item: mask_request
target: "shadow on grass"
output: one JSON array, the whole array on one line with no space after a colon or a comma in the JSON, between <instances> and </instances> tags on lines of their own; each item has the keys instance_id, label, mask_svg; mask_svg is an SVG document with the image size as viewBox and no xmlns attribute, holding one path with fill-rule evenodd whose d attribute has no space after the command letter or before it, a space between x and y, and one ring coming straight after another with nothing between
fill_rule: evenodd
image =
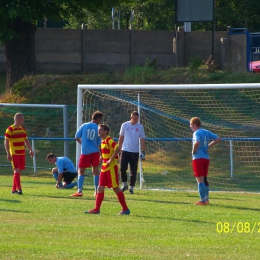
<instances>
[{"instance_id":1,"label":"shadow on grass","mask_svg":"<svg viewBox=\"0 0 260 260\"><path fill-rule=\"evenodd\" d=\"M12 200L14 199L8 200L10 199L2 199L1 197L0 201L2 202L6 202L17 203L21 203L21 201L17 200Z\"/></svg>"}]
</instances>

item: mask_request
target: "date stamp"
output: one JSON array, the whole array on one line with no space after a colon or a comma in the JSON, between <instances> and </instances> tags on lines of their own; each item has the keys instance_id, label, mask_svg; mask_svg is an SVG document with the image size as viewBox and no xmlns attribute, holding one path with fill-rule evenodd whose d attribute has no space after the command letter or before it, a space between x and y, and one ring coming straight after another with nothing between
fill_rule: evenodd
<instances>
[{"instance_id":1,"label":"date stamp","mask_svg":"<svg viewBox=\"0 0 260 260\"><path fill-rule=\"evenodd\" d=\"M238 221L240 222L232 222L234 223L226 222L217 222L216 227L216 232L220 234L222 233L227 234L237 233L241 234L243 233L247 234L251 234L254 232L256 232L260 234L260 222L254 222L252 223L248 222L244 222Z\"/></svg>"}]
</instances>

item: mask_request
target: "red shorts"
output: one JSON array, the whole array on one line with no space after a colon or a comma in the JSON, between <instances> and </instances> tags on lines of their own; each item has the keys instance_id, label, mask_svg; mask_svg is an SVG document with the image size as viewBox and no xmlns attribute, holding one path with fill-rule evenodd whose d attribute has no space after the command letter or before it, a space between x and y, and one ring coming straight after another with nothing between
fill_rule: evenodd
<instances>
[{"instance_id":1,"label":"red shorts","mask_svg":"<svg viewBox=\"0 0 260 260\"><path fill-rule=\"evenodd\" d=\"M109 188L115 188L119 187L118 169L118 167L116 164L112 169L108 169L110 170L104 172L100 172L99 181L99 186L105 186Z\"/></svg>"},{"instance_id":2,"label":"red shorts","mask_svg":"<svg viewBox=\"0 0 260 260\"><path fill-rule=\"evenodd\" d=\"M89 168L93 166L94 166L94 167L99 165L99 152L95 152L97 153L93 153L86 155L82 154L80 157L78 167L81 168Z\"/></svg>"},{"instance_id":3,"label":"red shorts","mask_svg":"<svg viewBox=\"0 0 260 260\"><path fill-rule=\"evenodd\" d=\"M192 160L192 164L195 178L196 177L207 177L208 173L209 165L209 159L201 158L199 159Z\"/></svg>"},{"instance_id":4,"label":"red shorts","mask_svg":"<svg viewBox=\"0 0 260 260\"><path fill-rule=\"evenodd\" d=\"M19 168L20 170L24 170L25 168L25 154L21 155L12 155L12 160L11 162L13 169Z\"/></svg>"}]
</instances>

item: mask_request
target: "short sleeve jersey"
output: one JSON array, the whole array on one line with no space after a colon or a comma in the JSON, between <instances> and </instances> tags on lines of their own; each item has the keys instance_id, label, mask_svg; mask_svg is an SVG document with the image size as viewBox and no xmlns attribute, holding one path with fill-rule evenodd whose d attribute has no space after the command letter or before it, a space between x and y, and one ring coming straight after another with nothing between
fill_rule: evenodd
<instances>
[{"instance_id":1,"label":"short sleeve jersey","mask_svg":"<svg viewBox=\"0 0 260 260\"><path fill-rule=\"evenodd\" d=\"M99 147L101 143L101 139L98 134L98 126L97 124L92 122L87 122L89 123L82 124L79 128L76 133L75 138L81 138L81 154L87 155L93 153L99 152Z\"/></svg>"},{"instance_id":2,"label":"short sleeve jersey","mask_svg":"<svg viewBox=\"0 0 260 260\"><path fill-rule=\"evenodd\" d=\"M101 146L102 160L103 158L101 170L103 172L108 171L108 170L113 168L117 163L118 156L116 156L110 164L108 168L106 165L106 162L110 159L116 149L117 149L118 145L110 136L107 136L106 139L102 140Z\"/></svg>"},{"instance_id":3,"label":"short sleeve jersey","mask_svg":"<svg viewBox=\"0 0 260 260\"><path fill-rule=\"evenodd\" d=\"M6 130L5 135L5 139L9 141L10 151L11 155L24 155L25 153L25 149L24 142L27 138L27 134L25 128L21 126L17 127L14 125L10 125Z\"/></svg>"},{"instance_id":4,"label":"short sleeve jersey","mask_svg":"<svg viewBox=\"0 0 260 260\"><path fill-rule=\"evenodd\" d=\"M56 161L55 164L57 167L58 168L58 172L59 174L65 171L68 171L72 173L76 173L77 171L73 163L69 158L65 157L56 157Z\"/></svg>"},{"instance_id":5,"label":"short sleeve jersey","mask_svg":"<svg viewBox=\"0 0 260 260\"><path fill-rule=\"evenodd\" d=\"M195 154L193 154L192 159L198 159L202 158L209 159L208 148L209 142L218 138L219 137L215 134L207 130L203 129L199 129L193 133L193 146L196 141L199 141L199 147Z\"/></svg>"},{"instance_id":6,"label":"short sleeve jersey","mask_svg":"<svg viewBox=\"0 0 260 260\"><path fill-rule=\"evenodd\" d=\"M141 139L145 138L145 135L143 126L139 123L137 123L134 125L131 124L131 121L126 121L128 122L123 123L120 130L120 136L124 136L124 138L122 146L122 150L125 151L137 153L139 152L139 139Z\"/></svg>"}]
</instances>

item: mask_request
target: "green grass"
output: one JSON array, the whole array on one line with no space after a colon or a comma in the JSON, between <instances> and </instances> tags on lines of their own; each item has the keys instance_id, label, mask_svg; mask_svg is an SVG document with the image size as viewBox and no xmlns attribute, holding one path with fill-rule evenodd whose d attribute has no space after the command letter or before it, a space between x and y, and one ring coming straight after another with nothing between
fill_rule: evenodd
<instances>
[{"instance_id":1,"label":"green grass","mask_svg":"<svg viewBox=\"0 0 260 260\"><path fill-rule=\"evenodd\" d=\"M68 196L76 190L55 190L53 178L43 174L39 176L23 175L22 180L24 196L10 194L12 178L11 174L1 176L0 191L0 239L1 243L0 250L1 259L89 259L219 259L259 259L260 228L258 195L247 193L212 193L209 206L197 206L193 204L199 200L196 192L184 192L141 190L137 189L134 195L126 194L126 199L131 212L130 216L117 216L120 207L115 196L111 190L106 190L105 200L102 206L100 215L85 215L83 211L93 208L94 202L92 185L85 188L83 198L72 198ZM256 223L254 231L249 234L247 229L241 228L241 224L236 224L231 234L231 229L235 222L251 223L250 232L254 229L252 224ZM223 223L227 222L232 226L218 233L216 229L218 222ZM92 183L92 179L87 179L88 184Z\"/></svg>"}]
</instances>

